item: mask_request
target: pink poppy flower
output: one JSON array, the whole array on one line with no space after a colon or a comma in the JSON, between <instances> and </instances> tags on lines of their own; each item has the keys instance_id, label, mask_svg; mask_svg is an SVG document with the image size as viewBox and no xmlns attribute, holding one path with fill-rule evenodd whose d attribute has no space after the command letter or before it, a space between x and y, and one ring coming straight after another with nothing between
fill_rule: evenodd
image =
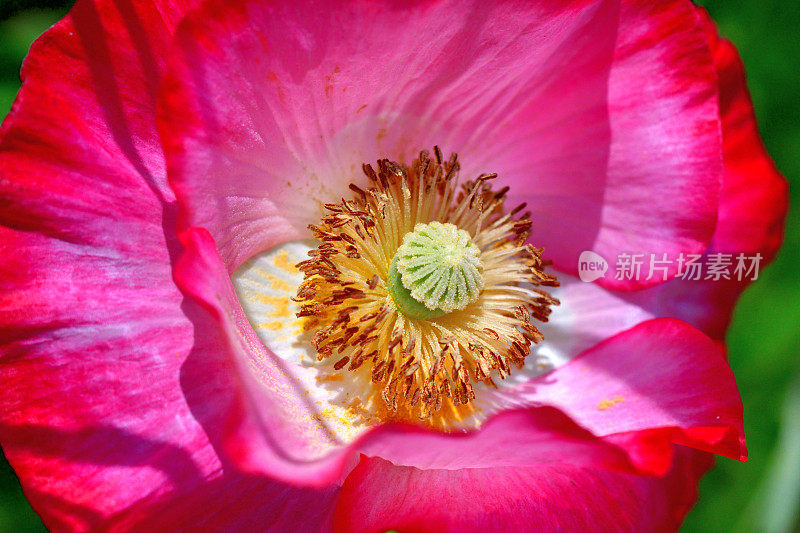
<instances>
[{"instance_id":1,"label":"pink poppy flower","mask_svg":"<svg viewBox=\"0 0 800 533\"><path fill-rule=\"evenodd\" d=\"M34 509L52 530L200 529L301 531L610 530L674 530L695 500L698 479L711 465L711 453L745 460L741 402L721 344L732 308L747 280L684 280L673 263L659 277L604 277L588 284L577 279L580 252L590 250L608 259L631 253L773 256L781 242L787 187L760 143L740 61L731 44L718 38L709 18L687 1L461 2L190 2L79 0L69 15L35 43L23 67L23 88L0 133L1 348L0 441ZM463 274L463 283L429 285L414 269L428 266L442 279ZM290 266L310 249L313 255L299 274ZM478 185L459 194L453 183L479 178ZM299 330L290 311L311 316Z\"/></svg>"}]
</instances>

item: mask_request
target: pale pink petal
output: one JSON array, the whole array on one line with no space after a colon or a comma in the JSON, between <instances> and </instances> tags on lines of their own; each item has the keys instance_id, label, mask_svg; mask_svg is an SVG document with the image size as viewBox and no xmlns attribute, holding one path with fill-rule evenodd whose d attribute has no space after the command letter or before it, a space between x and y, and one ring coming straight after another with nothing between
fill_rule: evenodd
<instances>
[{"instance_id":1,"label":"pale pink petal","mask_svg":"<svg viewBox=\"0 0 800 533\"><path fill-rule=\"evenodd\" d=\"M691 4L676 1L655 5L613 1L579 2L421 2L387 7L368 2L242 2L210 2L182 27L180 43L164 86L160 129L167 145L171 180L180 201L183 226L204 226L211 232L230 271L256 253L284 239L302 236L305 226L319 218L320 206L348 194L346 183L361 180L361 164L385 157L406 161L435 144L460 153L466 178L487 170L501 173L499 181L513 185L510 202L528 201L535 220L534 242L544 245L559 268L574 272L579 252L591 248L610 258L623 251L695 252L704 249L713 232L721 164L715 80L707 43ZM626 287L657 282L619 283L607 279L606 284Z\"/></svg>"},{"instance_id":2,"label":"pale pink petal","mask_svg":"<svg viewBox=\"0 0 800 533\"><path fill-rule=\"evenodd\" d=\"M610 290L597 284L584 282L567 274L558 274L560 286L548 291L559 300L560 304L554 307L547 323L538 326L544 336L544 341L532 347L536 355L543 357L552 366L559 366L602 341L646 321L660 316L647 308L638 300L636 296L649 294L657 288L633 292ZM537 360L532 356L520 374L513 373L509 379L514 381L539 375L541 371L536 364Z\"/></svg>"},{"instance_id":3,"label":"pale pink petal","mask_svg":"<svg viewBox=\"0 0 800 533\"><path fill-rule=\"evenodd\" d=\"M746 458L742 422L742 404L731 370L713 341L686 323L673 319L655 319L643 323L601 343L554 371L512 389L502 389L494 393L493 400L507 407L530 405L549 405L561 409L580 425L600 436L608 437L630 451L635 462L641 469L658 472L670 466L667 457L651 450L665 449L666 442L684 444L741 460Z\"/></svg>"}]
</instances>

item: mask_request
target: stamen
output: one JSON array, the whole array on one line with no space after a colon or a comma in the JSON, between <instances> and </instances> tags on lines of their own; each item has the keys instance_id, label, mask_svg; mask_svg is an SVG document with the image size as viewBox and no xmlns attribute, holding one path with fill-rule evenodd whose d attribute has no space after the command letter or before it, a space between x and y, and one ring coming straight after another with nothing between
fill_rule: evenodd
<instances>
[{"instance_id":1,"label":"stamen","mask_svg":"<svg viewBox=\"0 0 800 533\"><path fill-rule=\"evenodd\" d=\"M502 205L509 188L492 192L490 182L497 174L484 174L457 187L458 162L455 153L446 161L437 146L432 159L426 150L408 167L386 160L379 161L377 171L367 164L363 170L373 184L366 189L352 185L354 198L325 206L329 212L318 225L308 226L321 245L308 253L311 258L297 265L305 277L295 299L302 304L298 316L305 317L319 361L333 356L331 372L350 371L353 380L370 384L364 406L379 400L387 411L403 418L412 414L431 422L434 415L445 425L475 398L474 381L494 385L494 376L504 379L511 371L511 364L520 368L531 351L529 346L543 338L531 320L546 321L555 300L538 286L557 286L556 278L544 272L543 250L525 243L532 224L525 214L517 218L524 205L506 214Z\"/></svg>"}]
</instances>

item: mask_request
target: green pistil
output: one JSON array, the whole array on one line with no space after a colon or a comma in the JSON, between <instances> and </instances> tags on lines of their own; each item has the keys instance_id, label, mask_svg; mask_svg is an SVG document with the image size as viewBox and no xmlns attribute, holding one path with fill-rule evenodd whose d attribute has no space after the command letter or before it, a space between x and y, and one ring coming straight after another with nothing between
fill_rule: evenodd
<instances>
[{"instance_id":1,"label":"green pistil","mask_svg":"<svg viewBox=\"0 0 800 533\"><path fill-rule=\"evenodd\" d=\"M478 298L483 287L483 269L478 248L473 244L468 233L452 224L435 222L427 224L417 224L412 232L406 234L391 263L388 282L388 289L397 307L409 317L419 319L436 318L454 310L461 310Z\"/></svg>"}]
</instances>

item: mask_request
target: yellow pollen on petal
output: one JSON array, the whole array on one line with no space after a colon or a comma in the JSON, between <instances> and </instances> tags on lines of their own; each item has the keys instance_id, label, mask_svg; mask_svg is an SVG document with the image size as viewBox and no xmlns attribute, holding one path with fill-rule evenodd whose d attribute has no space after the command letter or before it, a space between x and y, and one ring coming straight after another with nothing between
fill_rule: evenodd
<instances>
[{"instance_id":1,"label":"yellow pollen on petal","mask_svg":"<svg viewBox=\"0 0 800 533\"><path fill-rule=\"evenodd\" d=\"M542 257L543 250L526 243L532 224L522 205L506 212L504 202L508 187L493 191L491 182L497 174L485 174L458 184L459 163L456 154L445 160L437 146L432 155L425 150L408 166L385 160L362 167L371 184L366 188L350 185L354 197L325 205L327 213L318 224L308 226L320 245L309 252L309 258L296 266L305 275L295 297L318 360L329 360L331 374L349 374L348 381L359 385L364 394L350 400L351 409L363 422L420 419L431 425L447 427L474 414L475 382L495 386L494 379L504 379L531 354L531 346L543 338L533 321L547 322L551 307L559 302L541 287L558 286L557 278L544 272L547 263Z\"/></svg>"},{"instance_id":2,"label":"yellow pollen on petal","mask_svg":"<svg viewBox=\"0 0 800 533\"><path fill-rule=\"evenodd\" d=\"M278 267L282 269L291 274L297 273L300 271L295 264L290 261L288 254L284 249L275 256L274 260L274 264Z\"/></svg>"},{"instance_id":3,"label":"yellow pollen on petal","mask_svg":"<svg viewBox=\"0 0 800 533\"><path fill-rule=\"evenodd\" d=\"M270 280L271 288L275 291L281 291L285 292L291 290L291 286L287 283L279 278L274 276L270 276Z\"/></svg>"},{"instance_id":4,"label":"yellow pollen on petal","mask_svg":"<svg viewBox=\"0 0 800 533\"><path fill-rule=\"evenodd\" d=\"M258 323L253 327L267 329L275 331L282 329L284 327L284 323L280 321L270 321L268 322Z\"/></svg>"},{"instance_id":5,"label":"yellow pollen on petal","mask_svg":"<svg viewBox=\"0 0 800 533\"><path fill-rule=\"evenodd\" d=\"M621 403L625 401L624 397L618 395L611 399L605 399L599 402L598 406L598 410L604 411L610 409L616 405L616 404Z\"/></svg>"}]
</instances>

